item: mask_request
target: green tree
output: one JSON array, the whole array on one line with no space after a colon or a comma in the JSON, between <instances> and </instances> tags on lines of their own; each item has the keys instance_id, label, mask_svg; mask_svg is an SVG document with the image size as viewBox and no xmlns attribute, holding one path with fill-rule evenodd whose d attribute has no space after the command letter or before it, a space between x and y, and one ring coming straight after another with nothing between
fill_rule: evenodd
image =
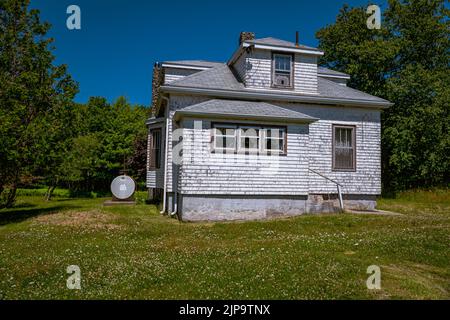
<instances>
[{"instance_id":1,"label":"green tree","mask_svg":"<svg viewBox=\"0 0 450 320\"><path fill-rule=\"evenodd\" d=\"M47 23L41 23L38 10L28 10L29 0L0 0L0 172L0 196L3 200L0 206L11 206L15 200L16 190L22 175L30 171L38 162L47 161L42 145L45 141L44 137L47 133L48 123L59 109L70 104L77 90L77 86L68 74L65 65L55 66L50 46L53 39L44 37L51 26Z\"/></svg>"},{"instance_id":2,"label":"green tree","mask_svg":"<svg viewBox=\"0 0 450 320\"><path fill-rule=\"evenodd\" d=\"M75 106L75 135L70 141L66 160L61 167L62 172L66 172L60 182L67 185L73 191L107 191L113 178L126 169L128 174L139 180L145 178L145 168L146 132L145 121L148 111L145 107L131 105L124 97L120 97L111 105L102 97L91 97L87 104L79 104Z\"/></svg>"},{"instance_id":3,"label":"green tree","mask_svg":"<svg viewBox=\"0 0 450 320\"><path fill-rule=\"evenodd\" d=\"M349 86L386 98L396 104L382 114L382 162L384 191L391 191L414 187L443 185L449 181L449 94L449 32L448 11L443 0L390 0L388 8L383 13L383 21L381 30L371 30L366 27L365 7L351 8L344 6L341 10L335 23L318 31L317 35L321 48L326 52L321 61L325 65L349 73L352 77Z\"/></svg>"}]
</instances>

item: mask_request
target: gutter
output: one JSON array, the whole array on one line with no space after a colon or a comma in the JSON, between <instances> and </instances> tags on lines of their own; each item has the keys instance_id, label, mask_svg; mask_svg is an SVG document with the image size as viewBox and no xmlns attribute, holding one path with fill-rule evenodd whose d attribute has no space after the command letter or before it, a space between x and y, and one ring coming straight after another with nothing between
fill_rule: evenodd
<instances>
[{"instance_id":1,"label":"gutter","mask_svg":"<svg viewBox=\"0 0 450 320\"><path fill-rule=\"evenodd\" d=\"M344 76L334 75L323 73L318 73L319 78L320 77L327 78L331 78L344 79L349 80L352 78L349 76Z\"/></svg>"},{"instance_id":2,"label":"gutter","mask_svg":"<svg viewBox=\"0 0 450 320\"><path fill-rule=\"evenodd\" d=\"M318 50L314 50L302 48L296 48L284 46L273 45L261 44L256 42L250 43L244 42L243 45L244 48L252 46L256 49L270 50L275 51L286 52L295 53L299 53L318 56L323 56L325 52Z\"/></svg>"},{"instance_id":3,"label":"gutter","mask_svg":"<svg viewBox=\"0 0 450 320\"><path fill-rule=\"evenodd\" d=\"M170 93L195 94L218 97L257 100L266 100L290 102L301 102L308 103L342 105L360 107L372 107L384 109L393 105L393 103L386 101L359 100L351 99L345 99L310 96L303 96L287 94L260 92L241 91L237 90L213 89L175 86L165 85L160 87L163 92Z\"/></svg>"},{"instance_id":4,"label":"gutter","mask_svg":"<svg viewBox=\"0 0 450 320\"><path fill-rule=\"evenodd\" d=\"M211 69L211 67L204 67L198 66L184 65L167 63L163 63L162 66L162 67L169 68L181 69L194 70L204 71L205 70Z\"/></svg>"}]
</instances>

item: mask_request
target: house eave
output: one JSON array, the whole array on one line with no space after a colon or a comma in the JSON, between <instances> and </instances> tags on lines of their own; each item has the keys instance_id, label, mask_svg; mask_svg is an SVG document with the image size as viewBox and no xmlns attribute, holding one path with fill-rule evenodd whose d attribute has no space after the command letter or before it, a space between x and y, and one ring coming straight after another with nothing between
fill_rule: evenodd
<instances>
[{"instance_id":1,"label":"house eave","mask_svg":"<svg viewBox=\"0 0 450 320\"><path fill-rule=\"evenodd\" d=\"M156 118L152 117L152 118L147 119L145 123L148 126L162 123L164 122L164 118Z\"/></svg>"},{"instance_id":2,"label":"house eave","mask_svg":"<svg viewBox=\"0 0 450 320\"><path fill-rule=\"evenodd\" d=\"M299 102L317 104L323 104L340 105L356 107L369 107L383 109L388 108L394 104L390 102L355 99L346 99L323 97L274 93L247 91L237 90L215 89L187 87L165 85L160 87L162 91L168 93L194 94L208 96L227 98L245 99L252 100L278 101L289 102Z\"/></svg>"},{"instance_id":3,"label":"house eave","mask_svg":"<svg viewBox=\"0 0 450 320\"><path fill-rule=\"evenodd\" d=\"M319 56L323 56L324 52L323 51L315 50L311 50L300 48L296 48L281 46L268 45L255 43L248 43L244 42L242 46L244 47L242 48L252 47L256 49L269 50L281 52L297 53L304 54Z\"/></svg>"},{"instance_id":4,"label":"house eave","mask_svg":"<svg viewBox=\"0 0 450 320\"><path fill-rule=\"evenodd\" d=\"M169 68L180 69L195 70L202 71L207 70L212 68L210 67L203 67L197 66L185 65L170 63L164 63L163 62L162 67Z\"/></svg>"},{"instance_id":5,"label":"house eave","mask_svg":"<svg viewBox=\"0 0 450 320\"><path fill-rule=\"evenodd\" d=\"M312 117L310 118L294 118L278 116L265 116L246 114L223 114L207 112L201 112L203 113L195 112L191 112L184 110L176 111L174 117L175 121L178 121L184 117L198 118L221 119L246 120L267 121L274 122L297 123L309 123L314 122L320 120Z\"/></svg>"},{"instance_id":6,"label":"house eave","mask_svg":"<svg viewBox=\"0 0 450 320\"><path fill-rule=\"evenodd\" d=\"M319 77L330 78L343 79L350 80L350 76L346 76L332 75L324 73L320 73L319 71L318 75Z\"/></svg>"}]
</instances>

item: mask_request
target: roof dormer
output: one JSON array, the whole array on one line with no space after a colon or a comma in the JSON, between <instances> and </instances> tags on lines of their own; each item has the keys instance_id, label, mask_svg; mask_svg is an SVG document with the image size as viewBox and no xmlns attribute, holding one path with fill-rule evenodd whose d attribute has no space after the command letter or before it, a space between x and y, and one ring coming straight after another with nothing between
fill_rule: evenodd
<instances>
[{"instance_id":1,"label":"roof dormer","mask_svg":"<svg viewBox=\"0 0 450 320\"><path fill-rule=\"evenodd\" d=\"M299 44L297 39L296 43L269 37L267 38L255 39L253 33L245 32L240 35L239 47L228 63L236 72L240 79L247 89L285 91L307 94L318 94L317 81L317 59L324 53L318 49Z\"/></svg>"}]
</instances>

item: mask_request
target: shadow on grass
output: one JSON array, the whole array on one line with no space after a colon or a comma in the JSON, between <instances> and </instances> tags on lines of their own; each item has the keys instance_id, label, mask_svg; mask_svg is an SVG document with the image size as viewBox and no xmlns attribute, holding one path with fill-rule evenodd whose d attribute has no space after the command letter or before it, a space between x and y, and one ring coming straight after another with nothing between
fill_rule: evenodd
<instances>
[{"instance_id":1,"label":"shadow on grass","mask_svg":"<svg viewBox=\"0 0 450 320\"><path fill-rule=\"evenodd\" d=\"M46 214L55 213L65 210L80 208L77 206L66 205L64 206L54 206L45 208L32 206L22 209L22 207L16 207L12 209L0 211L0 226L8 225L9 224L21 222L31 218Z\"/></svg>"}]
</instances>

